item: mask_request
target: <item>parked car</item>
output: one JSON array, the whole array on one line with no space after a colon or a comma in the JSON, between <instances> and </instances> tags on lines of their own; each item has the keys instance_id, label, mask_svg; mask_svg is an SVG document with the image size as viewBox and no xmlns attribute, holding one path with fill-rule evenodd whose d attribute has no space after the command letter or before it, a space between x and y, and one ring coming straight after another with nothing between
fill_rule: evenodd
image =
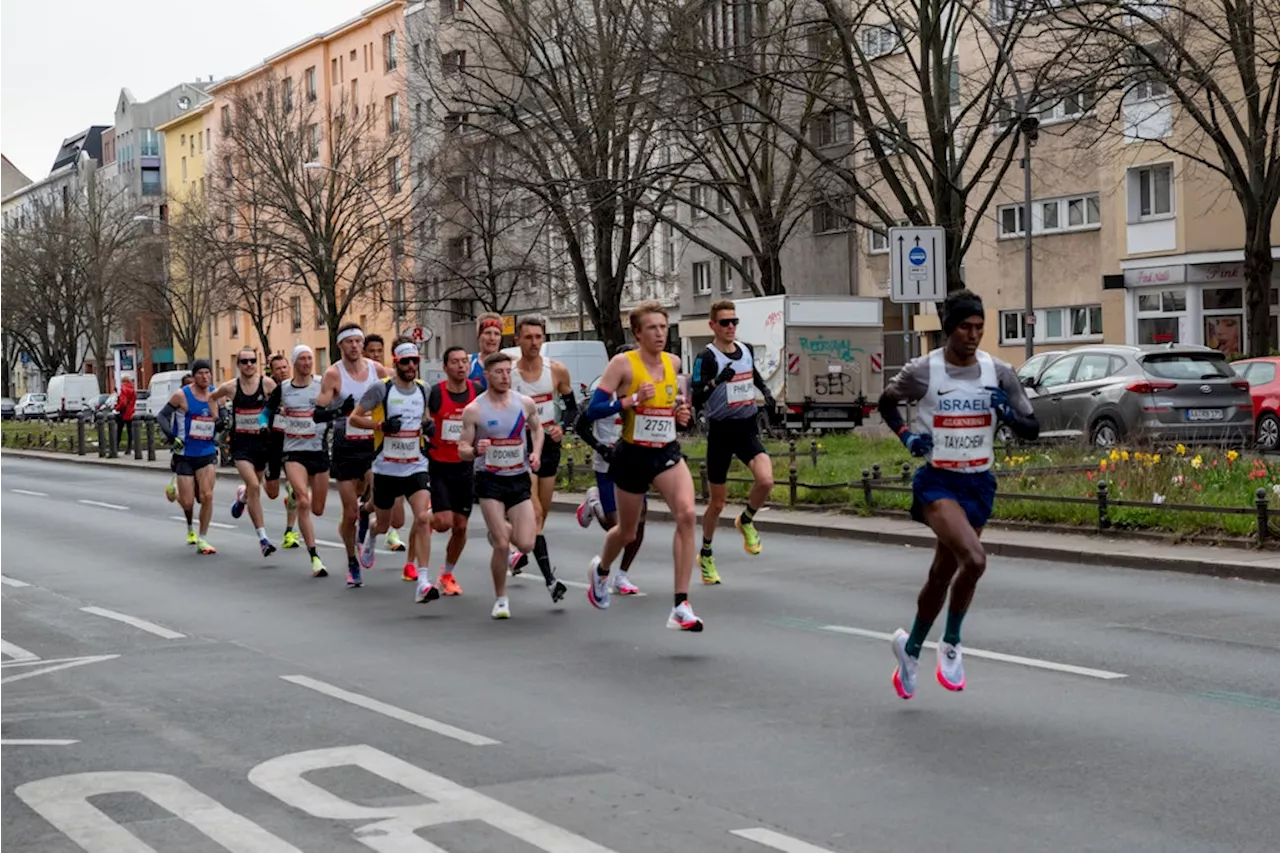
<instances>
[{"instance_id":1,"label":"parked car","mask_svg":"<svg viewBox=\"0 0 1280 853\"><path fill-rule=\"evenodd\" d=\"M1034 379L1027 381L1027 391L1041 426L1041 438L1046 441L1085 439L1100 447L1110 447L1125 439L1142 439L1161 442L1242 444L1251 441L1255 427L1248 381L1236 375L1221 352L1198 346L1160 345L1144 346L1096 345L1076 348L1049 363Z\"/></svg>"},{"instance_id":2,"label":"parked car","mask_svg":"<svg viewBox=\"0 0 1280 853\"><path fill-rule=\"evenodd\" d=\"M138 389L136 392L136 399L134 420L145 420L153 418L148 403L150 395L149 389Z\"/></svg>"},{"instance_id":3,"label":"parked car","mask_svg":"<svg viewBox=\"0 0 1280 853\"><path fill-rule=\"evenodd\" d=\"M22 396L15 407L15 416L17 420L38 419L44 418L44 410L46 395L42 393L29 393Z\"/></svg>"},{"instance_id":4,"label":"parked car","mask_svg":"<svg viewBox=\"0 0 1280 853\"><path fill-rule=\"evenodd\" d=\"M1053 361L1058 357L1065 354L1066 350L1054 350L1035 354L1016 369L1016 374L1025 386L1028 379L1034 379Z\"/></svg>"},{"instance_id":5,"label":"parked car","mask_svg":"<svg viewBox=\"0 0 1280 853\"><path fill-rule=\"evenodd\" d=\"M79 414L80 419L94 423L107 421L114 417L116 398L116 394L100 394L95 398L88 402Z\"/></svg>"},{"instance_id":6,"label":"parked car","mask_svg":"<svg viewBox=\"0 0 1280 853\"><path fill-rule=\"evenodd\" d=\"M0 419L7 420L14 419L16 412L16 401L8 397L4 397L0 399Z\"/></svg>"},{"instance_id":7,"label":"parked car","mask_svg":"<svg viewBox=\"0 0 1280 853\"><path fill-rule=\"evenodd\" d=\"M98 378L90 374L59 374L49 380L44 407L45 416L54 420L69 418L78 416L79 412L99 396Z\"/></svg>"},{"instance_id":8,"label":"parked car","mask_svg":"<svg viewBox=\"0 0 1280 853\"><path fill-rule=\"evenodd\" d=\"M1280 450L1280 367L1280 357L1262 357L1238 361L1233 364L1234 371L1248 382L1252 401L1256 443L1260 449L1268 452Z\"/></svg>"}]
</instances>

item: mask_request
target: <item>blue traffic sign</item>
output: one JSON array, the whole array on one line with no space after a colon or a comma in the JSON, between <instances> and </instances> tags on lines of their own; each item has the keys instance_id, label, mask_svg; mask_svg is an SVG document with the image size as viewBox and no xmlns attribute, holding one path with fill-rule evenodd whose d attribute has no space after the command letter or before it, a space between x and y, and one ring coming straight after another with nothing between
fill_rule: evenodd
<instances>
[{"instance_id":1,"label":"blue traffic sign","mask_svg":"<svg viewBox=\"0 0 1280 853\"><path fill-rule=\"evenodd\" d=\"M925 249L918 246L911 249L908 254L908 259L911 264L918 266L924 265L927 260L927 253Z\"/></svg>"}]
</instances>

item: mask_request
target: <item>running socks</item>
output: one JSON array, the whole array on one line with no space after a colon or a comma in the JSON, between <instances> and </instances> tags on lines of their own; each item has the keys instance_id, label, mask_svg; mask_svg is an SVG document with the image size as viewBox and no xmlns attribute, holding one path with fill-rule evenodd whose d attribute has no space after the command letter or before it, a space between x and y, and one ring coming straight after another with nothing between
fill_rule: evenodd
<instances>
[{"instance_id":1,"label":"running socks","mask_svg":"<svg viewBox=\"0 0 1280 853\"><path fill-rule=\"evenodd\" d=\"M444 569L443 574L451 575L454 573L455 565L454 563L449 563L447 562Z\"/></svg>"},{"instance_id":2,"label":"running socks","mask_svg":"<svg viewBox=\"0 0 1280 853\"><path fill-rule=\"evenodd\" d=\"M260 540L264 540L268 538L266 530L264 527L259 527L255 528L255 533L259 536Z\"/></svg>"},{"instance_id":3,"label":"running socks","mask_svg":"<svg viewBox=\"0 0 1280 853\"><path fill-rule=\"evenodd\" d=\"M708 557L712 556L712 539L703 537L700 555L704 557Z\"/></svg>"},{"instance_id":4,"label":"running socks","mask_svg":"<svg viewBox=\"0 0 1280 853\"><path fill-rule=\"evenodd\" d=\"M307 550L310 557L314 559L318 558L316 547L312 546L308 546Z\"/></svg>"},{"instance_id":5,"label":"running socks","mask_svg":"<svg viewBox=\"0 0 1280 853\"><path fill-rule=\"evenodd\" d=\"M917 615L905 645L905 653L912 657L919 658L923 645L932 626L932 620L924 621Z\"/></svg>"},{"instance_id":6,"label":"running socks","mask_svg":"<svg viewBox=\"0 0 1280 853\"><path fill-rule=\"evenodd\" d=\"M674 593L674 606L679 607L682 603L687 602L688 598L688 593Z\"/></svg>"},{"instance_id":7,"label":"running socks","mask_svg":"<svg viewBox=\"0 0 1280 853\"><path fill-rule=\"evenodd\" d=\"M740 516L740 520L743 525L751 524L759 508L753 508L748 504Z\"/></svg>"},{"instance_id":8,"label":"running socks","mask_svg":"<svg viewBox=\"0 0 1280 853\"><path fill-rule=\"evenodd\" d=\"M948 609L944 630L943 638L943 642L953 645L959 645L961 641L960 637L961 625L966 613Z\"/></svg>"},{"instance_id":9,"label":"running socks","mask_svg":"<svg viewBox=\"0 0 1280 853\"><path fill-rule=\"evenodd\" d=\"M545 538L543 535L537 535L535 541L534 549L534 554L545 581L549 584L553 582L555 578L550 561Z\"/></svg>"}]
</instances>

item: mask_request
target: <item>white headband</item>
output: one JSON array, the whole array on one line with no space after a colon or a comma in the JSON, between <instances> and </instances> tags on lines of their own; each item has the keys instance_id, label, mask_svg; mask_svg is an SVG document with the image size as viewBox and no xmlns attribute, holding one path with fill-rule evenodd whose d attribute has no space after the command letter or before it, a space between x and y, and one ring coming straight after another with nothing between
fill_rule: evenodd
<instances>
[{"instance_id":1,"label":"white headband","mask_svg":"<svg viewBox=\"0 0 1280 853\"><path fill-rule=\"evenodd\" d=\"M292 362L296 362L302 353L309 354L314 356L312 349L308 346L304 344L298 344L292 351Z\"/></svg>"},{"instance_id":2,"label":"white headband","mask_svg":"<svg viewBox=\"0 0 1280 853\"><path fill-rule=\"evenodd\" d=\"M359 327L355 328L351 328L340 332L337 337L337 342L340 343L349 338L354 337L364 337L363 331Z\"/></svg>"},{"instance_id":3,"label":"white headband","mask_svg":"<svg viewBox=\"0 0 1280 853\"><path fill-rule=\"evenodd\" d=\"M419 351L415 344L407 343L403 343L395 347L393 354L396 359L411 357L420 356Z\"/></svg>"}]
</instances>

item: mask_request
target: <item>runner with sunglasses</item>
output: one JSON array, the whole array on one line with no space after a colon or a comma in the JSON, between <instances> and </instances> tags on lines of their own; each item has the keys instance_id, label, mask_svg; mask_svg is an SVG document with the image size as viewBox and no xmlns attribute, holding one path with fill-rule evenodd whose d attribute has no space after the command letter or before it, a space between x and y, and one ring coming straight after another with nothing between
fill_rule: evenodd
<instances>
[{"instance_id":1,"label":"runner with sunglasses","mask_svg":"<svg viewBox=\"0 0 1280 853\"><path fill-rule=\"evenodd\" d=\"M710 305L709 324L715 338L698 357L692 368L693 405L704 413L708 421L706 460L710 497L702 522L703 537L699 563L704 584L721 584L712 549L712 542L720 516L726 505L728 472L735 455L752 472L753 482L746 507L734 522L743 539L744 550L750 555L758 555L763 550L752 519L768 499L774 484L771 460L760 438L757 417L756 389L762 393L767 411L772 411L776 404L763 379L756 368L750 346L736 341L739 320L734 303L728 299Z\"/></svg>"},{"instance_id":2,"label":"runner with sunglasses","mask_svg":"<svg viewBox=\"0 0 1280 853\"><path fill-rule=\"evenodd\" d=\"M276 551L265 530L261 497L262 478L268 465L270 432L267 400L277 387L272 379L258 375L256 352L251 348L242 348L237 355L238 377L221 384L210 396L210 403L215 406L223 399L231 400L232 416L231 451L234 462L243 482L231 507L232 518L240 519L246 507L259 539L262 554L265 558Z\"/></svg>"},{"instance_id":3,"label":"runner with sunglasses","mask_svg":"<svg viewBox=\"0 0 1280 853\"><path fill-rule=\"evenodd\" d=\"M404 503L398 500L392 512L391 528L388 530L386 543L389 550L399 552L404 551L406 547L399 537L399 528L403 527L405 522ZM360 501L356 539L357 543L361 543L368 529L371 516L374 511L372 496L372 483L370 482ZM364 336L363 353L366 359L378 365L384 365L385 343L381 335L375 333ZM413 559L413 555L409 552L403 575L403 580L410 581L417 579Z\"/></svg>"},{"instance_id":4,"label":"runner with sunglasses","mask_svg":"<svg viewBox=\"0 0 1280 853\"><path fill-rule=\"evenodd\" d=\"M269 410L269 432L265 440L268 456L263 487L266 496L271 500L277 499L281 493L281 478L283 471L283 450L284 438L283 427L276 423ZM290 487L286 480L284 491L284 502L286 510L286 527L282 538L281 547L285 549L295 549L301 547L301 541L295 529L297 522L297 505ZM291 369L288 358L282 354L274 354L269 360L271 376L277 387L291 378Z\"/></svg>"}]
</instances>

